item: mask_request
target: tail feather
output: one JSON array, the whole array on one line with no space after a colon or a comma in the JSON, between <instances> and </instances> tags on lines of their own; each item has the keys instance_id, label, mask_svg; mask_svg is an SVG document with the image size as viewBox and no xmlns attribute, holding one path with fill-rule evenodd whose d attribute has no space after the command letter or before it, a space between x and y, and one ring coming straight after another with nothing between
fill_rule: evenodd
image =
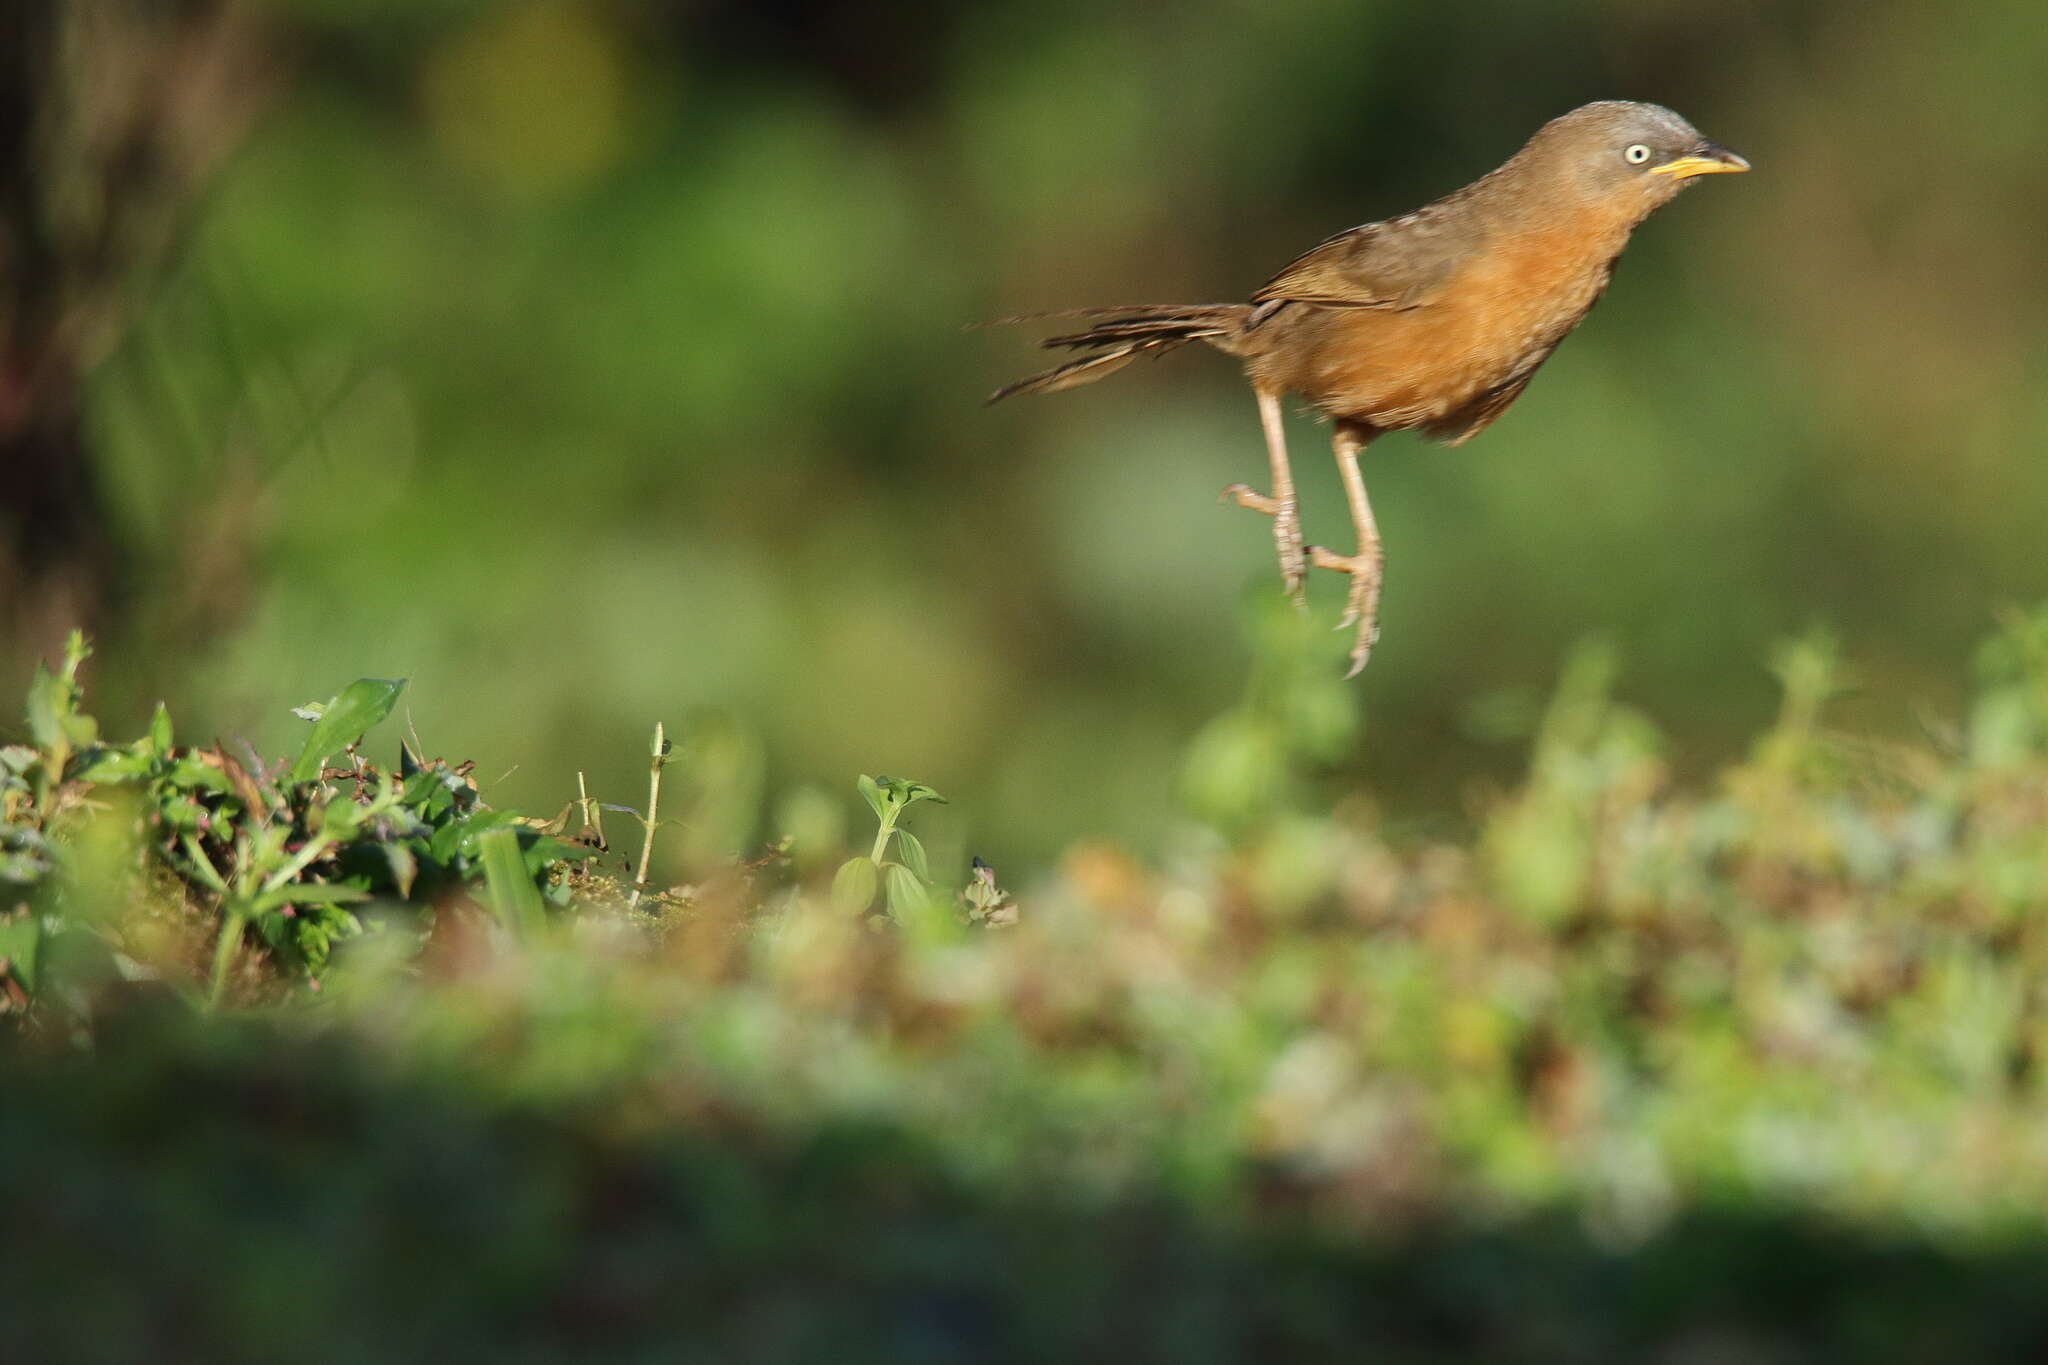
<instances>
[{"instance_id":1,"label":"tail feather","mask_svg":"<svg viewBox=\"0 0 2048 1365\"><path fill-rule=\"evenodd\" d=\"M1127 340L1164 339L1191 340L1226 334L1230 329L1201 322L1106 322L1079 333L1046 338L1037 343L1043 348L1083 348Z\"/></svg>"},{"instance_id":2,"label":"tail feather","mask_svg":"<svg viewBox=\"0 0 2048 1365\"><path fill-rule=\"evenodd\" d=\"M1083 331L1044 339L1040 346L1093 352L1003 387L989 397L990 404L1019 393L1049 393L1090 383L1123 368L1140 354L1160 354L1197 339L1218 344L1237 333L1249 308L1245 305L1148 305L1131 307L1078 309L997 320L1002 323L1059 317L1068 318L1098 317L1104 319Z\"/></svg>"},{"instance_id":3,"label":"tail feather","mask_svg":"<svg viewBox=\"0 0 2048 1365\"><path fill-rule=\"evenodd\" d=\"M1051 393L1093 382L1128 365L1143 348L1140 344L1133 343L1118 348L1070 361L1004 386L990 394L986 402L992 404L1010 396L1025 393Z\"/></svg>"},{"instance_id":4,"label":"tail feather","mask_svg":"<svg viewBox=\"0 0 2048 1365\"><path fill-rule=\"evenodd\" d=\"M1010 315L968 324L969 329L976 329L1058 319L1099 317L1129 320L1175 318L1202 312L1243 309L1243 305L1176 305L1131 305L1083 307Z\"/></svg>"}]
</instances>

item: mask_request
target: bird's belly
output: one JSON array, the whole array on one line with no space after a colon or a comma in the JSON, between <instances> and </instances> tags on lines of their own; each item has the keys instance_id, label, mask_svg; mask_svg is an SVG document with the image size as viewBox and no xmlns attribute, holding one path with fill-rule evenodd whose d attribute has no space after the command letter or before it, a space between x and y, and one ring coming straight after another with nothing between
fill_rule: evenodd
<instances>
[{"instance_id":1,"label":"bird's belly","mask_svg":"<svg viewBox=\"0 0 2048 1365\"><path fill-rule=\"evenodd\" d=\"M1460 410L1482 396L1526 377L1583 317L1604 287L1607 270L1560 275L1531 270L1526 264L1504 256L1460 278L1441 301L1405 311L1358 309L1326 310L1307 364L1294 385L1326 413L1365 421L1384 430L1425 426Z\"/></svg>"},{"instance_id":2,"label":"bird's belly","mask_svg":"<svg viewBox=\"0 0 2048 1365\"><path fill-rule=\"evenodd\" d=\"M1382 315L1363 325L1344 326L1318 354L1303 389L1311 400L1334 415L1357 418L1387 430L1424 425L1464 407L1477 397L1525 374L1548 354L1566 329L1540 325L1540 320L1502 317L1471 318L1460 311L1425 309L1409 314Z\"/></svg>"}]
</instances>

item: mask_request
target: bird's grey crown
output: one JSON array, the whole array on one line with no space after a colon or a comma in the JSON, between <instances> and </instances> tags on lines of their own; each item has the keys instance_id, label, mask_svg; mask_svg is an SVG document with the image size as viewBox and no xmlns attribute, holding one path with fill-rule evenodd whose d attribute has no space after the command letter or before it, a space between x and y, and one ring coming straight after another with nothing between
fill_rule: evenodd
<instances>
[{"instance_id":1,"label":"bird's grey crown","mask_svg":"<svg viewBox=\"0 0 2048 1365\"><path fill-rule=\"evenodd\" d=\"M1703 140L1700 133L1686 119L1664 106L1649 103L1611 100L1589 103L1553 120L1543 131L1593 129L1613 138L1647 142L1655 146L1693 145Z\"/></svg>"}]
</instances>

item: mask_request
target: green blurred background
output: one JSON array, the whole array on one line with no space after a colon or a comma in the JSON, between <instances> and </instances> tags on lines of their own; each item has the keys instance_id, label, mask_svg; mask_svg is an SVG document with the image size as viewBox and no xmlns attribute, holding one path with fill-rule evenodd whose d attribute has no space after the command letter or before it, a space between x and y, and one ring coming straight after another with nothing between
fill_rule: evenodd
<instances>
[{"instance_id":1,"label":"green blurred background","mask_svg":"<svg viewBox=\"0 0 2048 1365\"><path fill-rule=\"evenodd\" d=\"M1497 165L1543 120L1594 97L1659 100L1753 161L1756 173L1690 194L1640 232L1606 301L1510 416L1471 447L1446 453L1399 436L1374 447L1367 471L1391 560L1381 649L1341 700L1332 779L1407 821L1456 824L1479 787L1510 775L1563 655L1591 634L1620 647L1624 696L1658 716L1685 771L1736 751L1775 706L1771 647L1818 622L1845 638L1861 685L1847 716L1876 732L1909 732L1955 704L1973 642L2001 605L2048 596L2048 380L2041 223L2048 196L2048 29L2022 4L1361 3L1351 0L611 3L299 0L248 12L264 97L245 134L185 200L177 249L148 277L85 388L83 417L120 571L99 613L98 708L124 734L164 697L188 732L284 748L298 724L285 710L360 675L409 676L409 719L429 751L475 758L492 801L552 813L584 770L605 799L639 800L651 727L719 739L734 786L847 794L858 770L918 776L954 797L951 839L995 859L1042 859L1084 835L1148 843L1176 818L1189 742L1245 695L1262 610L1279 600L1266 523L1215 501L1222 485L1264 471L1251 396L1227 360L1188 353L1078 393L982 408L985 392L1039 364L1028 331L962 327L1004 313L1098 303L1235 299L1329 231L1411 208ZM1315 424L1292 422L1310 539L1347 543L1342 497ZM60 621L6 642L0 691L14 693ZM1318 582L1314 610L1334 625L1340 586Z\"/></svg>"}]
</instances>

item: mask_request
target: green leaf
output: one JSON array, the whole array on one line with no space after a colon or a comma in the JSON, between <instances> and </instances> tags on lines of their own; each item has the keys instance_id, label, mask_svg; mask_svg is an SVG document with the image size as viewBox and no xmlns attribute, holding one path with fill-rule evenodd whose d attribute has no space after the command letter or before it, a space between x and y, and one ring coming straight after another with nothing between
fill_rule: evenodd
<instances>
[{"instance_id":1,"label":"green leaf","mask_svg":"<svg viewBox=\"0 0 2048 1365\"><path fill-rule=\"evenodd\" d=\"M920 881L927 884L931 881L926 852L919 840L908 831L899 829L896 834L897 850L902 862Z\"/></svg>"},{"instance_id":2,"label":"green leaf","mask_svg":"<svg viewBox=\"0 0 2048 1365\"><path fill-rule=\"evenodd\" d=\"M928 896L925 885L906 867L900 864L890 864L886 874L887 902L892 915L900 920L923 910L927 902Z\"/></svg>"},{"instance_id":3,"label":"green leaf","mask_svg":"<svg viewBox=\"0 0 2048 1365\"><path fill-rule=\"evenodd\" d=\"M84 755L74 776L80 780L93 783L114 783L146 776L150 770L151 760L145 755L121 748L105 747L95 749Z\"/></svg>"},{"instance_id":4,"label":"green leaf","mask_svg":"<svg viewBox=\"0 0 2048 1365\"><path fill-rule=\"evenodd\" d=\"M454 808L475 804L476 790L441 762L422 768L405 780L400 800L407 806L417 808L420 814L431 820Z\"/></svg>"},{"instance_id":5,"label":"green leaf","mask_svg":"<svg viewBox=\"0 0 2048 1365\"><path fill-rule=\"evenodd\" d=\"M148 735L148 744L155 757L166 757L174 746L174 739L172 723L166 705L160 700L153 715Z\"/></svg>"},{"instance_id":6,"label":"green leaf","mask_svg":"<svg viewBox=\"0 0 2048 1365\"><path fill-rule=\"evenodd\" d=\"M79 666L94 653L82 630L74 627L68 634L66 644L66 658L63 672L66 680L74 680Z\"/></svg>"},{"instance_id":7,"label":"green leaf","mask_svg":"<svg viewBox=\"0 0 2048 1365\"><path fill-rule=\"evenodd\" d=\"M33 738L44 751L68 757L70 751L97 743L99 730L96 721L78 711L82 691L68 674L51 675L39 662L33 676L27 700L27 717Z\"/></svg>"},{"instance_id":8,"label":"green leaf","mask_svg":"<svg viewBox=\"0 0 2048 1365\"><path fill-rule=\"evenodd\" d=\"M294 903L303 905L326 906L359 902L370 899L370 893L360 888L338 883L310 883L284 888L292 893L287 899Z\"/></svg>"},{"instance_id":9,"label":"green leaf","mask_svg":"<svg viewBox=\"0 0 2048 1365\"><path fill-rule=\"evenodd\" d=\"M67 692L60 680L53 678L44 665L38 661L33 672L27 699L27 718L32 738L41 749L52 749L63 739L61 717Z\"/></svg>"},{"instance_id":10,"label":"green leaf","mask_svg":"<svg viewBox=\"0 0 2048 1365\"><path fill-rule=\"evenodd\" d=\"M401 843L383 844L383 852L389 867L392 883L401 899L410 899L418 868L417 858L410 848Z\"/></svg>"},{"instance_id":11,"label":"green leaf","mask_svg":"<svg viewBox=\"0 0 2048 1365\"><path fill-rule=\"evenodd\" d=\"M369 898L369 893L363 889L338 883L306 883L288 885L263 893L254 900L252 907L257 914L269 913L287 904L317 906L359 902Z\"/></svg>"},{"instance_id":12,"label":"green leaf","mask_svg":"<svg viewBox=\"0 0 2048 1365\"><path fill-rule=\"evenodd\" d=\"M206 808L191 796L173 793L165 796L159 800L157 809L164 822L176 830L197 830L207 815Z\"/></svg>"},{"instance_id":13,"label":"green leaf","mask_svg":"<svg viewBox=\"0 0 2048 1365\"><path fill-rule=\"evenodd\" d=\"M485 832L479 839L485 876L488 902L502 924L518 938L530 938L544 928L546 921L545 904L525 865L519 845L518 833L514 828L500 827Z\"/></svg>"},{"instance_id":14,"label":"green leaf","mask_svg":"<svg viewBox=\"0 0 2048 1365\"><path fill-rule=\"evenodd\" d=\"M195 755L189 755L173 763L163 780L163 785L170 788L201 789L223 795L234 793L234 785L223 769L208 763Z\"/></svg>"},{"instance_id":15,"label":"green leaf","mask_svg":"<svg viewBox=\"0 0 2048 1365\"><path fill-rule=\"evenodd\" d=\"M931 801L938 804L947 804L946 799L927 784L911 780L884 778L878 779L878 784L889 801L899 807L906 807L921 801Z\"/></svg>"},{"instance_id":16,"label":"green leaf","mask_svg":"<svg viewBox=\"0 0 2048 1365\"><path fill-rule=\"evenodd\" d=\"M359 741L367 731L383 720L393 710L405 684L405 680L361 679L352 684L324 708L289 775L291 782L302 782L316 779L328 756Z\"/></svg>"},{"instance_id":17,"label":"green leaf","mask_svg":"<svg viewBox=\"0 0 2048 1365\"><path fill-rule=\"evenodd\" d=\"M16 850L0 847L0 883L28 886L37 885L50 872L52 865L48 858L33 850Z\"/></svg>"},{"instance_id":18,"label":"green leaf","mask_svg":"<svg viewBox=\"0 0 2048 1365\"><path fill-rule=\"evenodd\" d=\"M581 860L590 856L590 849L550 836L542 835L532 839L524 845L523 852L526 865L530 874L537 877L555 865Z\"/></svg>"},{"instance_id":19,"label":"green leaf","mask_svg":"<svg viewBox=\"0 0 2048 1365\"><path fill-rule=\"evenodd\" d=\"M872 902L878 886L878 871L873 859L864 855L851 858L841 865L834 877L831 893L831 900L834 908L849 914L863 912Z\"/></svg>"},{"instance_id":20,"label":"green leaf","mask_svg":"<svg viewBox=\"0 0 2048 1365\"><path fill-rule=\"evenodd\" d=\"M360 831L365 818L365 808L349 800L334 800L316 808L310 815L309 825L336 842L346 842L355 838Z\"/></svg>"},{"instance_id":21,"label":"green leaf","mask_svg":"<svg viewBox=\"0 0 2048 1365\"><path fill-rule=\"evenodd\" d=\"M31 992L35 991L38 955L41 941L41 919L34 914L18 913L10 916L0 916L0 957L9 960L11 973Z\"/></svg>"},{"instance_id":22,"label":"green leaf","mask_svg":"<svg viewBox=\"0 0 2048 1365\"><path fill-rule=\"evenodd\" d=\"M455 817L435 827L429 839L427 854L436 862L446 864L459 857L474 859L480 855L479 837L484 833L516 823L517 817L509 812L479 810Z\"/></svg>"},{"instance_id":23,"label":"green leaf","mask_svg":"<svg viewBox=\"0 0 2048 1365\"><path fill-rule=\"evenodd\" d=\"M858 779L857 787L875 815L879 819L887 819L887 801L883 793L881 784L874 778L862 774ZM882 779L885 783L889 779Z\"/></svg>"}]
</instances>

